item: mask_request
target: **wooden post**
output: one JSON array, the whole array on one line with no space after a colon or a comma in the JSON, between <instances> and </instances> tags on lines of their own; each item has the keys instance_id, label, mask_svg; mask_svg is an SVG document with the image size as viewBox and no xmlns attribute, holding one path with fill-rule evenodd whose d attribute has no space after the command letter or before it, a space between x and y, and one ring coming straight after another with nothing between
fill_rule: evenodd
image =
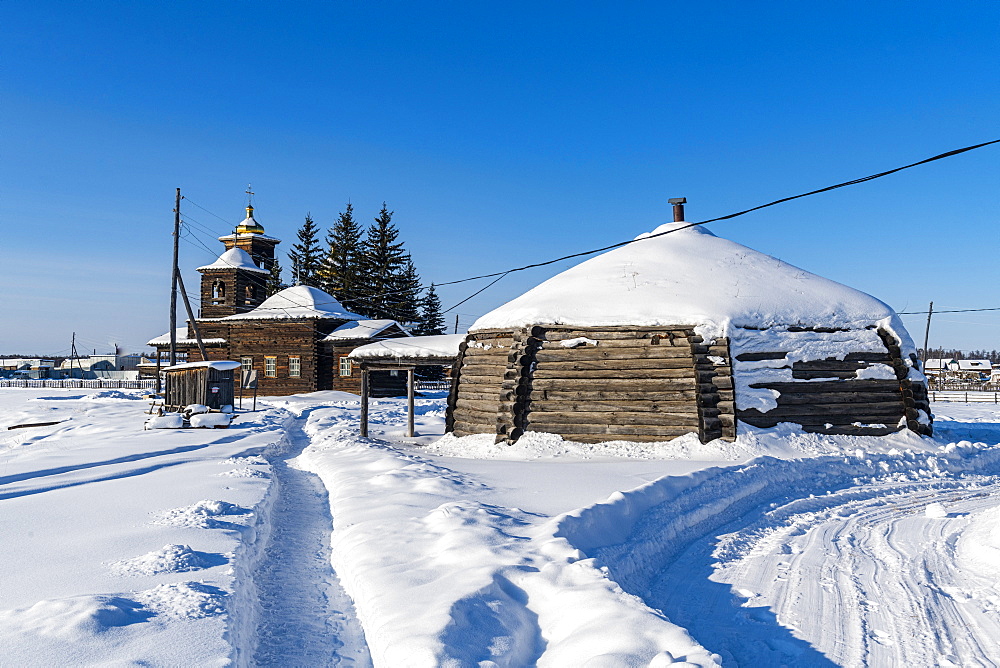
<instances>
[{"instance_id":1,"label":"wooden post","mask_svg":"<svg viewBox=\"0 0 1000 668\"><path fill-rule=\"evenodd\" d=\"M368 417L369 373L367 367L362 364L361 377L361 403L360 426L360 434L363 438L368 436Z\"/></svg>"},{"instance_id":2,"label":"wooden post","mask_svg":"<svg viewBox=\"0 0 1000 668\"><path fill-rule=\"evenodd\" d=\"M414 437L414 368L407 368L407 410L408 408L407 437Z\"/></svg>"},{"instance_id":3,"label":"wooden post","mask_svg":"<svg viewBox=\"0 0 1000 668\"><path fill-rule=\"evenodd\" d=\"M188 315L190 327L194 330L198 347L203 361L208 361L207 353L200 334L197 323L192 310L188 296L185 289L179 268L175 267L177 281L179 285L186 311Z\"/></svg>"},{"instance_id":4,"label":"wooden post","mask_svg":"<svg viewBox=\"0 0 1000 668\"><path fill-rule=\"evenodd\" d=\"M170 348L169 365L173 367L176 363L176 318L177 296L178 259L179 249L180 205L181 194L179 186L176 190L174 230L173 235L173 253L169 321L170 319Z\"/></svg>"},{"instance_id":5,"label":"wooden post","mask_svg":"<svg viewBox=\"0 0 1000 668\"><path fill-rule=\"evenodd\" d=\"M930 301L925 333L923 352L923 358L922 362L924 367L929 356L928 346L929 342L929 331L931 323L931 319L933 312L933 301ZM942 373L943 371L943 358L942 360Z\"/></svg>"}]
</instances>

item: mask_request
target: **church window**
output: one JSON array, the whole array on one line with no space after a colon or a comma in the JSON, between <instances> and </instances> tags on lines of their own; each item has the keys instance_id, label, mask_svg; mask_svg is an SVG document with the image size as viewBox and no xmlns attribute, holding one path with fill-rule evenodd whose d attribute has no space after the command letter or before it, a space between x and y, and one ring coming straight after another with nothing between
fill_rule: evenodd
<instances>
[{"instance_id":1,"label":"church window","mask_svg":"<svg viewBox=\"0 0 1000 668\"><path fill-rule=\"evenodd\" d=\"M265 377L277 377L277 357L273 356L265 356Z\"/></svg>"},{"instance_id":2,"label":"church window","mask_svg":"<svg viewBox=\"0 0 1000 668\"><path fill-rule=\"evenodd\" d=\"M289 377L300 377L301 373L301 358L297 356L290 356L288 359L288 373Z\"/></svg>"},{"instance_id":3,"label":"church window","mask_svg":"<svg viewBox=\"0 0 1000 668\"><path fill-rule=\"evenodd\" d=\"M245 303L253 302L254 298L254 286L250 285L246 285L244 289L244 299Z\"/></svg>"},{"instance_id":4,"label":"church window","mask_svg":"<svg viewBox=\"0 0 1000 668\"><path fill-rule=\"evenodd\" d=\"M340 356L340 366L339 370L340 376L352 376L352 364L350 359L346 356Z\"/></svg>"},{"instance_id":5,"label":"church window","mask_svg":"<svg viewBox=\"0 0 1000 668\"><path fill-rule=\"evenodd\" d=\"M216 280L212 286L212 299L214 303L220 303L224 301L225 297L225 283L221 280Z\"/></svg>"},{"instance_id":6,"label":"church window","mask_svg":"<svg viewBox=\"0 0 1000 668\"><path fill-rule=\"evenodd\" d=\"M247 356L242 356L241 359L241 365L244 370L252 370L254 365L253 357Z\"/></svg>"}]
</instances>

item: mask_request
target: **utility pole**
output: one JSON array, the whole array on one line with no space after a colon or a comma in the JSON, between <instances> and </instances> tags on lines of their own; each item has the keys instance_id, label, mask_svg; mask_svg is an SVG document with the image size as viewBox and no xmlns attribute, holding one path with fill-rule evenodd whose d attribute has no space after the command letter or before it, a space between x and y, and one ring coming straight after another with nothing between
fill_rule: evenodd
<instances>
[{"instance_id":1,"label":"utility pole","mask_svg":"<svg viewBox=\"0 0 1000 668\"><path fill-rule=\"evenodd\" d=\"M933 301L930 301L929 307L924 340L922 365L926 368L926 363L929 353L928 349L929 333L933 311Z\"/></svg>"},{"instance_id":2,"label":"utility pole","mask_svg":"<svg viewBox=\"0 0 1000 668\"><path fill-rule=\"evenodd\" d=\"M178 271L179 238L180 220L180 208L181 192L179 187L176 189L174 229L173 236L173 254L171 278L170 315L170 342L169 365L173 367L176 363L176 351L177 347L176 336L177 279Z\"/></svg>"},{"instance_id":3,"label":"utility pole","mask_svg":"<svg viewBox=\"0 0 1000 668\"><path fill-rule=\"evenodd\" d=\"M457 334L458 330L459 322L459 316L460 315L456 314L455 319L454 332L452 333Z\"/></svg>"}]
</instances>

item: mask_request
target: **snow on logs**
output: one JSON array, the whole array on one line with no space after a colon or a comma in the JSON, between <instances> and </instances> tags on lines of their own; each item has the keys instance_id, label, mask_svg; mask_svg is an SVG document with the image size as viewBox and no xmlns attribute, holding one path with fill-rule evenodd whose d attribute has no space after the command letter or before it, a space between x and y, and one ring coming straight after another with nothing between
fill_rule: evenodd
<instances>
[{"instance_id":1,"label":"snow on logs","mask_svg":"<svg viewBox=\"0 0 1000 668\"><path fill-rule=\"evenodd\" d=\"M830 345L831 356L799 360L786 351L758 349L776 341L807 347L827 333L805 328L768 335L745 330L733 352L728 337L705 343L692 327L586 327L534 326L522 329L471 332L461 347L448 406L447 429L457 436L491 433L499 440L517 440L526 430L554 433L573 441L596 442L612 440L657 441L695 432L702 441L735 438L737 420L756 427L772 427L784 421L800 425L805 431L832 434L882 435L904 428L929 435L929 406L925 384L909 377L916 361L904 358L892 333L874 329L840 335L843 340L855 336L859 351L836 355L844 346ZM733 379L735 364L745 398L739 405ZM747 400L763 392L772 405L763 406ZM587 345L564 346L562 342L587 339Z\"/></svg>"},{"instance_id":2,"label":"snow on logs","mask_svg":"<svg viewBox=\"0 0 1000 668\"><path fill-rule=\"evenodd\" d=\"M470 333L460 352L448 413L448 429L458 435L493 432L498 438L514 440L527 430L557 433L575 441L594 442L613 440L654 441L694 431L704 440L735 437L733 393L728 362L728 348L724 339L709 347L689 328L567 328L535 326L528 329ZM564 341L587 339L588 345L563 346Z\"/></svg>"},{"instance_id":3,"label":"snow on logs","mask_svg":"<svg viewBox=\"0 0 1000 668\"><path fill-rule=\"evenodd\" d=\"M697 227L677 222L569 268L478 319L467 336L453 371L453 386L447 416L447 429L457 435L494 434L498 440L514 441L527 430L551 432L575 441L594 442L613 440L654 441L696 432L703 441L735 437L737 422L766 428L788 421L812 432L879 435L905 428L929 435L931 420L925 382L912 341L892 308L870 295L816 275Z\"/></svg>"}]
</instances>

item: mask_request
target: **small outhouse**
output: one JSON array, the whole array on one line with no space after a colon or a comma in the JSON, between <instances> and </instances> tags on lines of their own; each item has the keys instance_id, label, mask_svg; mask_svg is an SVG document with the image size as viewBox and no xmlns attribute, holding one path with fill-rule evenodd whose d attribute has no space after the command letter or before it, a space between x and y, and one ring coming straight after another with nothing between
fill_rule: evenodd
<instances>
[{"instance_id":1,"label":"small outhouse","mask_svg":"<svg viewBox=\"0 0 1000 668\"><path fill-rule=\"evenodd\" d=\"M170 366L164 369L165 377L164 408L168 411L179 411L192 404L201 404L217 410L234 404L234 373L242 365L235 361L201 361Z\"/></svg>"}]
</instances>

